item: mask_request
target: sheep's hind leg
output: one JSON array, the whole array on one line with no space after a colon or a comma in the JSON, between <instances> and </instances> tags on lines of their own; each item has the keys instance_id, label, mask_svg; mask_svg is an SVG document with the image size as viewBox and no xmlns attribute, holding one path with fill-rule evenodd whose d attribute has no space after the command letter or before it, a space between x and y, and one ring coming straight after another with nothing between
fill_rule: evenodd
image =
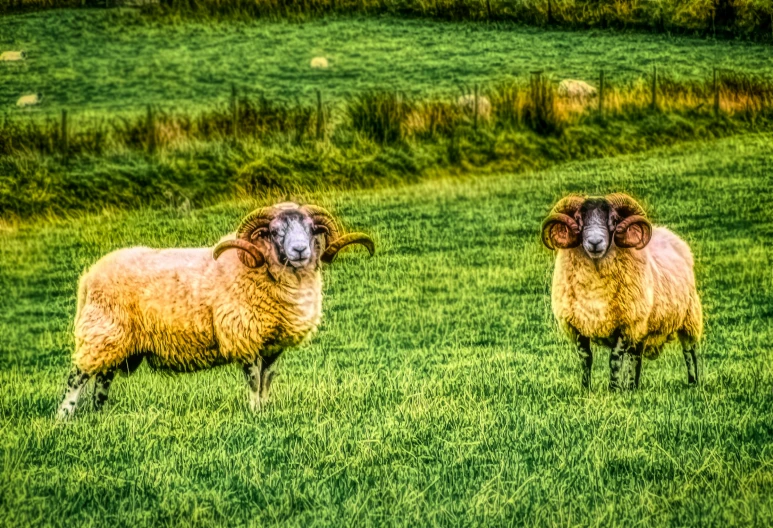
<instances>
[{"instance_id":1,"label":"sheep's hind leg","mask_svg":"<svg viewBox=\"0 0 773 528\"><path fill-rule=\"evenodd\" d=\"M115 370L111 370L104 373L100 373L95 376L95 386L93 398L94 408L96 410L100 410L106 402L108 398L109 389L115 375Z\"/></svg>"},{"instance_id":2,"label":"sheep's hind leg","mask_svg":"<svg viewBox=\"0 0 773 528\"><path fill-rule=\"evenodd\" d=\"M583 336L579 336L577 342L578 346L577 351L581 362L582 370L582 387L587 390L590 390L591 386L591 377L593 358L590 343L590 338Z\"/></svg>"},{"instance_id":3,"label":"sheep's hind leg","mask_svg":"<svg viewBox=\"0 0 773 528\"><path fill-rule=\"evenodd\" d=\"M698 361L696 351L696 341L687 331L680 331L678 335L682 348L687 369L688 379L688 384L693 385L698 383Z\"/></svg>"},{"instance_id":4,"label":"sheep's hind leg","mask_svg":"<svg viewBox=\"0 0 773 528\"><path fill-rule=\"evenodd\" d=\"M263 360L259 356L254 363L250 364L244 365L244 371L250 390L250 407L252 411L256 411L260 410L262 404L261 397L261 390L263 375Z\"/></svg>"},{"instance_id":5,"label":"sheep's hind leg","mask_svg":"<svg viewBox=\"0 0 773 528\"><path fill-rule=\"evenodd\" d=\"M698 364L697 357L694 345L688 346L683 346L683 354L687 368L688 380L688 384L693 385L698 383Z\"/></svg>"},{"instance_id":6,"label":"sheep's hind leg","mask_svg":"<svg viewBox=\"0 0 773 528\"><path fill-rule=\"evenodd\" d=\"M82 390L89 379L89 375L85 373L75 366L68 377L67 388L64 399L58 409L57 418L61 420L70 418L74 412Z\"/></svg>"},{"instance_id":7,"label":"sheep's hind leg","mask_svg":"<svg viewBox=\"0 0 773 528\"><path fill-rule=\"evenodd\" d=\"M277 354L271 357L263 359L263 364L261 380L261 402L267 402L269 395L270 387L275 374L273 366L274 363L280 354Z\"/></svg>"},{"instance_id":8,"label":"sheep's hind leg","mask_svg":"<svg viewBox=\"0 0 773 528\"><path fill-rule=\"evenodd\" d=\"M623 370L625 354L625 349L622 337L618 337L616 343L610 352L609 362L610 372L610 376L609 391L615 391L622 388L620 381L621 371Z\"/></svg>"}]
</instances>

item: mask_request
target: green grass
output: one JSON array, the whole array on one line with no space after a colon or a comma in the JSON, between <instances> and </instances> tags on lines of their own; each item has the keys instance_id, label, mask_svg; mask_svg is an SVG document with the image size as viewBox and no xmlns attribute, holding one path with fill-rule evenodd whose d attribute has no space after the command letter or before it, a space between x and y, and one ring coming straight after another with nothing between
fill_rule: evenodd
<instances>
[{"instance_id":1,"label":"green grass","mask_svg":"<svg viewBox=\"0 0 773 528\"><path fill-rule=\"evenodd\" d=\"M318 88L326 101L338 101L371 89L404 91L414 95L446 93L457 96L459 87L517 77L525 79L533 69L545 70L558 78L598 79L599 69L605 68L608 82L625 82L650 74L653 66L672 72L676 79L704 80L714 67L731 68L767 75L771 74L770 46L741 42L606 31L577 32L544 30L504 24L456 23L383 17L331 17L300 23L259 20L225 23L187 21L174 24L155 22L129 10L59 10L0 17L0 49L27 49L30 58L23 64L0 63L0 114L51 114L65 108L76 118L142 110L149 103L168 111L175 108L195 109L228 101L233 83L244 96L264 93L271 98L312 103ZM16 110L15 103L20 94L40 91L44 94L44 103L37 109ZM329 57L331 68L323 71L310 69L309 62L316 55Z\"/></svg>"},{"instance_id":2,"label":"green grass","mask_svg":"<svg viewBox=\"0 0 773 528\"><path fill-rule=\"evenodd\" d=\"M325 270L324 322L312 343L288 352L281 361L270 407L256 417L248 412L245 384L236 366L193 375L163 376L143 367L133 377L117 379L106 413L89 413L87 405L71 424L56 424L51 418L63 390L72 344L71 331L77 277L85 267L110 250L130 245L195 246L214 244L251 204L230 202L190 213L172 208L86 216L54 223L35 222L0 235L0 456L0 525L136 526L149 525L575 525L770 526L773 522L773 427L772 358L773 322L771 134L741 136L703 145L686 145L641 156L569 164L529 175L436 181L402 188L305 196L334 209L349 228L372 232L379 249L373 260L352 251ZM700 349L703 382L688 389L681 354L671 348L657 361L644 363L642 390L632 394L609 394L605 353L597 357L592 394L580 391L579 369L570 346L558 334L548 305L552 256L539 244L539 223L556 199L570 190L602 193L623 189L641 198L656 222L670 226L692 245L705 315L705 340Z\"/></svg>"}]
</instances>

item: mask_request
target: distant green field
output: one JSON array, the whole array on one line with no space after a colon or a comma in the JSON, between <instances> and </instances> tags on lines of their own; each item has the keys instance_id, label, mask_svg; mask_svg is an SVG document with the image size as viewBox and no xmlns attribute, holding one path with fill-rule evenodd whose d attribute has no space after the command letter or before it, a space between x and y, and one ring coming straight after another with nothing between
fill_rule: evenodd
<instances>
[{"instance_id":1,"label":"distant green field","mask_svg":"<svg viewBox=\"0 0 773 528\"><path fill-rule=\"evenodd\" d=\"M402 526L558 525L573 526L773 526L773 319L771 141L770 134L740 136L705 145L687 145L634 157L575 163L528 175L432 182L390 190L328 194L306 197L335 209L348 227L372 232L379 248L374 259L352 251L325 270L324 324L312 342L283 356L270 407L256 417L248 412L245 384L237 367L191 375L165 376L142 367L133 377L117 379L107 411L97 415L84 406L72 424L55 424L51 417L62 393L72 346L71 330L77 278L84 268L108 251L129 245L208 246L234 227L250 204L227 203L190 213L171 208L89 216L0 233L0 497L0 525L120 526L311 525ZM702 385L688 389L681 354L670 348L658 361L644 363L642 390L632 394L608 393L605 354L597 357L592 394L581 392L578 366L570 346L558 334L550 312L551 255L539 244L539 223L556 199L569 191L606 192L624 189L641 198L657 224L666 224L691 243L697 262L697 278L705 312L706 336L701 348Z\"/></svg>"},{"instance_id":2,"label":"distant green field","mask_svg":"<svg viewBox=\"0 0 773 528\"><path fill-rule=\"evenodd\" d=\"M195 108L227 100L233 83L242 94L253 95L262 92L270 96L310 103L319 88L326 100L338 100L368 89L401 90L413 94L458 93L459 87L528 75L531 70L544 70L558 78L598 79L599 69L605 68L608 82L623 82L649 74L655 65L679 78L706 79L715 66L765 74L773 72L770 46L732 41L716 41L635 33L550 31L504 24L456 23L379 17L325 18L303 23L258 21L213 24L193 23L162 24L146 20L131 10L61 10L0 17L0 49L27 49L30 59L22 65L0 63L0 113L19 113L14 104L21 93L42 92L45 98L42 107L25 113L51 113L65 107L71 111L136 111L151 103L164 109ZM308 66L313 56L326 56L330 62L329 70L313 70Z\"/></svg>"}]
</instances>

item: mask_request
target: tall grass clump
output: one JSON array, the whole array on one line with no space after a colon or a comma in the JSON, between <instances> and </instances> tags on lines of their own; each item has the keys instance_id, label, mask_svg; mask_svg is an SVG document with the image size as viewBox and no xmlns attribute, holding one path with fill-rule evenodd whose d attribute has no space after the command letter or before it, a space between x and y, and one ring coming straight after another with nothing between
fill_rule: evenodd
<instances>
[{"instance_id":1,"label":"tall grass clump","mask_svg":"<svg viewBox=\"0 0 773 528\"><path fill-rule=\"evenodd\" d=\"M646 77L630 84L604 84L603 120L599 120L599 97L572 99L557 95L556 85L546 76L533 74L530 83L504 82L474 93L485 93L491 104L487 119L470 119L469 99L446 98L415 102L396 92L367 92L325 112L324 119L319 119L320 108L259 98L236 98L199 113L169 112L151 106L143 113L98 120L75 116L65 123L50 117L19 116L0 119L0 218L66 212L72 209L98 209L104 206L127 207L175 202L205 204L223 197L303 190L320 187L359 188L415 181L425 175L446 171L490 170L516 172L543 167L559 162L634 153L680 141L708 140L737 133L773 130L773 82L760 77L730 72L717 72L717 77L699 81L676 81L667 73L660 73L654 83Z\"/></svg>"},{"instance_id":2,"label":"tall grass clump","mask_svg":"<svg viewBox=\"0 0 773 528\"><path fill-rule=\"evenodd\" d=\"M386 144L397 143L403 139L405 126L413 105L400 93L383 91L377 92L366 92L351 99L346 106L346 112L353 129L379 144Z\"/></svg>"},{"instance_id":3,"label":"tall grass clump","mask_svg":"<svg viewBox=\"0 0 773 528\"><path fill-rule=\"evenodd\" d=\"M194 18L200 19L217 18L243 19L247 18L294 19L305 20L331 13L409 16L458 21L504 21L541 26L575 29L600 28L634 29L715 37L740 37L768 41L773 40L773 4L768 0L654 0L643 2L639 0L338 0L160 0L156 2L140 0L0 0L0 13L56 8L91 7L113 7L138 4L147 17L165 19Z\"/></svg>"},{"instance_id":4,"label":"tall grass clump","mask_svg":"<svg viewBox=\"0 0 773 528\"><path fill-rule=\"evenodd\" d=\"M533 74L530 82L529 95L523 107L523 120L529 128L542 135L555 135L561 132L564 126L564 122L558 112L556 102L556 88L547 77L540 74Z\"/></svg>"}]
</instances>

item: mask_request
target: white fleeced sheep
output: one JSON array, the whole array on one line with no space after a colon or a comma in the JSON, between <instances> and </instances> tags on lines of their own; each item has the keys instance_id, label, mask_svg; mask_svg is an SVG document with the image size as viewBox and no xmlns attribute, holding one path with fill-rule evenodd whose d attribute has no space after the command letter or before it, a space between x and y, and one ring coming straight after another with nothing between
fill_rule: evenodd
<instances>
[{"instance_id":1,"label":"white fleeced sheep","mask_svg":"<svg viewBox=\"0 0 773 528\"><path fill-rule=\"evenodd\" d=\"M110 253L91 267L80 279L74 329L75 347L66 395L58 411L59 418L71 417L84 385L91 377L95 378L94 402L97 409L105 403L111 381L118 370L130 373L146 358L153 368L175 371L194 371L229 363L241 363L249 383L251 407L257 410L268 396L273 364L285 349L299 344L316 330L321 318L322 287L320 262L331 262L341 249L351 244L362 244L373 254L375 246L370 238L360 232L340 236L332 216L320 207L284 203L254 211L244 218L236 234L225 238L214 248L158 249L135 247Z\"/></svg>"},{"instance_id":2,"label":"white fleeced sheep","mask_svg":"<svg viewBox=\"0 0 773 528\"><path fill-rule=\"evenodd\" d=\"M552 289L552 309L561 327L577 345L583 368L583 386L590 388L592 357L590 343L596 342L610 346L610 389L621 389L620 374L626 358L633 362L633 387L639 387L642 356L656 358L666 342L676 337L680 340L688 372L688 383L693 384L698 382L698 368L695 347L702 334L702 310L694 278L692 254L687 244L676 235L664 227L652 227L641 206L628 195L617 193L601 197L570 196L559 201L542 224L542 240L547 247L557 251ZM630 386L630 378L626 378L625 387Z\"/></svg>"},{"instance_id":3,"label":"white fleeced sheep","mask_svg":"<svg viewBox=\"0 0 773 528\"><path fill-rule=\"evenodd\" d=\"M316 69L323 69L328 68L329 64L327 58L319 56L321 57L316 57L312 58L310 63L310 67Z\"/></svg>"},{"instance_id":4,"label":"white fleeced sheep","mask_svg":"<svg viewBox=\"0 0 773 528\"><path fill-rule=\"evenodd\" d=\"M27 56L26 52L22 50L23 51L8 51L0 53L0 62L13 62L26 60Z\"/></svg>"},{"instance_id":5,"label":"white fleeced sheep","mask_svg":"<svg viewBox=\"0 0 773 528\"><path fill-rule=\"evenodd\" d=\"M489 120L491 116L491 104L489 98L483 95L477 95L477 110L479 119L485 121ZM456 104L466 113L472 116L475 112L476 98L475 94L466 94L459 97Z\"/></svg>"},{"instance_id":6,"label":"white fleeced sheep","mask_svg":"<svg viewBox=\"0 0 773 528\"><path fill-rule=\"evenodd\" d=\"M42 101L42 94L38 93L34 94L29 94L21 96L17 101L16 106L19 107L23 107L39 105Z\"/></svg>"},{"instance_id":7,"label":"white fleeced sheep","mask_svg":"<svg viewBox=\"0 0 773 528\"><path fill-rule=\"evenodd\" d=\"M581 80L565 79L559 83L557 92L560 97L579 100L593 97L597 95L597 89L589 84Z\"/></svg>"}]
</instances>

